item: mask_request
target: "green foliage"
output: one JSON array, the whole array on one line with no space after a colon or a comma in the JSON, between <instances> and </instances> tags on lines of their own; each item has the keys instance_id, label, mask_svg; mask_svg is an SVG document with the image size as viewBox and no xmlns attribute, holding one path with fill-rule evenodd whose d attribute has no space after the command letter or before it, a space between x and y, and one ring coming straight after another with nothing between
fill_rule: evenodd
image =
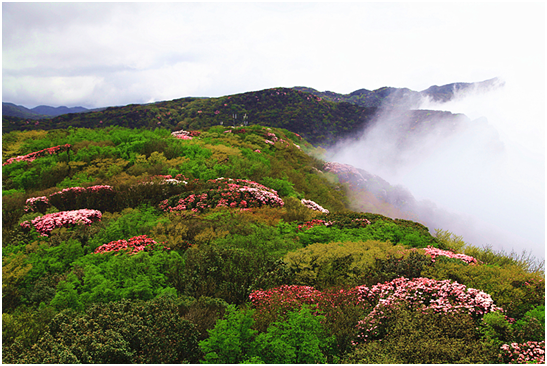
<instances>
[{"instance_id":1,"label":"green foliage","mask_svg":"<svg viewBox=\"0 0 547 366\"><path fill-rule=\"evenodd\" d=\"M281 322L275 322L269 326L267 332L259 334L256 339L256 355L264 362L270 364L306 364L327 363L327 355L331 354L335 339L332 335L329 337L327 332L321 323L326 317L313 315L310 309L304 306L299 310L288 313L285 321Z\"/></svg>"},{"instance_id":2,"label":"green foliage","mask_svg":"<svg viewBox=\"0 0 547 366\"><path fill-rule=\"evenodd\" d=\"M253 342L256 331L252 329L254 321L252 316L253 310L242 311L237 309L233 304L227 307L224 319L218 320L213 330L208 331L210 337L199 343L200 348L204 355L202 363L212 363L216 364L225 363L241 363L250 360L254 353Z\"/></svg>"},{"instance_id":3,"label":"green foliage","mask_svg":"<svg viewBox=\"0 0 547 366\"><path fill-rule=\"evenodd\" d=\"M390 254L404 252L403 246L394 246L389 243L369 240L370 241L338 242L333 242L326 244L313 244L301 249L288 253L284 258L290 269L295 272L295 283L314 287L318 289L322 289L334 286L355 286L368 284L368 280L374 272L373 270L377 259L386 257ZM329 227L324 230L331 230Z\"/></svg>"},{"instance_id":4,"label":"green foliage","mask_svg":"<svg viewBox=\"0 0 547 366\"><path fill-rule=\"evenodd\" d=\"M260 251L250 251L239 248L227 247L218 247L213 244L193 247L186 251L186 263L184 274L183 288L177 288L181 293L198 298L204 296L219 298L233 304L241 304L247 301L250 293L255 289L271 287L283 284L290 279L290 272L286 271L284 263L276 260L268 254Z\"/></svg>"},{"instance_id":5,"label":"green foliage","mask_svg":"<svg viewBox=\"0 0 547 366\"><path fill-rule=\"evenodd\" d=\"M483 317L480 330L484 339L488 342L498 347L504 344L508 344L513 342L520 343L525 343L529 341L537 342L545 340L545 305L540 305L525 313L524 317L516 321L509 319L500 312L494 312L487 314Z\"/></svg>"},{"instance_id":6,"label":"green foliage","mask_svg":"<svg viewBox=\"0 0 547 366\"><path fill-rule=\"evenodd\" d=\"M475 330L476 326L471 316L466 314L446 313L448 314L414 311L402 308L397 310L397 315L391 318L386 336L381 340L365 342L344 358L342 363L388 363L392 364L401 363L406 364L453 363L496 363L498 348L481 342Z\"/></svg>"},{"instance_id":7,"label":"green foliage","mask_svg":"<svg viewBox=\"0 0 547 366\"><path fill-rule=\"evenodd\" d=\"M44 334L51 319L55 316L55 312L53 308L46 306L42 306L35 309L30 308L23 305L19 307L12 313L2 313L2 344L3 350L9 348L13 343L17 342L23 346L29 348L38 341L40 337Z\"/></svg>"},{"instance_id":8,"label":"green foliage","mask_svg":"<svg viewBox=\"0 0 547 366\"><path fill-rule=\"evenodd\" d=\"M108 253L96 254L89 254L74 262L74 268L65 281L59 282L55 296L51 301L51 305L58 309L70 308L75 309L80 309L85 306L95 303L106 303L123 299L134 299L149 300L167 293L175 294L175 289L170 286L169 275L172 271L171 268L180 269L184 263L182 257L176 252L162 251L160 247L150 252L139 252L133 255Z\"/></svg>"},{"instance_id":9,"label":"green foliage","mask_svg":"<svg viewBox=\"0 0 547 366\"><path fill-rule=\"evenodd\" d=\"M231 305L227 308L225 318L218 321L213 330L209 331L209 338L200 342L201 351L205 354L203 363L246 363L250 362L274 364L315 363L326 363L334 341L334 337L329 337L322 324L323 316L314 316L307 307L287 314L286 321L273 323L268 328L267 332L256 335L256 330L252 329L254 324L253 315L255 310L236 310L235 306Z\"/></svg>"},{"instance_id":10,"label":"green foliage","mask_svg":"<svg viewBox=\"0 0 547 366\"><path fill-rule=\"evenodd\" d=\"M104 304L93 305L83 313L68 311L62 312L53 319L46 334L33 347L25 349L20 343L16 343L3 357L3 362L14 363L144 363L173 363L196 362L198 353L196 328L188 321L183 319L179 313L177 300L169 297L164 297L147 302L126 300Z\"/></svg>"},{"instance_id":11,"label":"green foliage","mask_svg":"<svg viewBox=\"0 0 547 366\"><path fill-rule=\"evenodd\" d=\"M121 239L128 239L135 236L145 235L149 235L152 229L159 224L168 221L164 218L160 217L160 212L155 208L147 205L143 205L138 208L127 208L118 213L110 214L106 212L103 216L101 225L102 229L91 238L88 243L91 251L104 244Z\"/></svg>"},{"instance_id":12,"label":"green foliage","mask_svg":"<svg viewBox=\"0 0 547 366\"><path fill-rule=\"evenodd\" d=\"M294 189L294 184L290 182L287 178L283 179L278 179L269 177L265 177L259 182L262 184L277 191L280 196L283 197L290 196L302 199L303 197L297 193Z\"/></svg>"}]
</instances>

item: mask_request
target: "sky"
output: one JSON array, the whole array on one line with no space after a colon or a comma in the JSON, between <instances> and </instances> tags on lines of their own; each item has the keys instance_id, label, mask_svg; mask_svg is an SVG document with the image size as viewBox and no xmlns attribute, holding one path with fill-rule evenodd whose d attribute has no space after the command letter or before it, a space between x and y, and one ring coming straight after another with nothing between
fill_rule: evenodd
<instances>
[{"instance_id":1,"label":"sky","mask_svg":"<svg viewBox=\"0 0 547 366\"><path fill-rule=\"evenodd\" d=\"M14 3L2 2L2 100L31 108L41 105L93 108L168 100L185 97L215 97L275 87L307 86L322 91L348 93L363 88L372 90L387 86L408 88L416 91L456 82L476 82L498 77L506 83L504 88L489 93L464 95L449 104L424 103L423 107L467 114L473 121L485 117L430 154L422 155L407 150L409 164L386 170L372 157L369 140L363 139L360 146L349 145L335 158L378 174L391 183L404 185L419 199L471 217L472 221L492 228L492 236L474 239L478 245L498 243L507 250L530 249L545 256L545 43L545 2L520 3L494 2L451 3L323 2L244 2L108 3L100 2ZM485 149L492 144L503 146L503 153L497 154ZM372 158L359 160L365 153Z\"/></svg>"},{"instance_id":2,"label":"sky","mask_svg":"<svg viewBox=\"0 0 547 366\"><path fill-rule=\"evenodd\" d=\"M261 2L225 3L184 2L168 3L40 2L36 3L2 2L2 100L31 108L38 105L100 107L167 100L190 96L215 97L275 87L307 86L322 91L348 93L361 88L372 90L385 86L404 87L419 91L434 85L485 80L495 77L513 77L525 70L534 88L544 88L545 70L545 3L413 3L355 2L347 3L303 2L299 3Z\"/></svg>"}]
</instances>

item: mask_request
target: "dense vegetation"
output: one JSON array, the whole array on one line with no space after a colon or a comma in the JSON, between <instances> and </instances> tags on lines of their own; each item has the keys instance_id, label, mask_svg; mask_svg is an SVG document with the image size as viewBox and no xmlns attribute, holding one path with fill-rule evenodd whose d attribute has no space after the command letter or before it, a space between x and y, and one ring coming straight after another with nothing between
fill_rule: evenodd
<instances>
[{"instance_id":1,"label":"dense vegetation","mask_svg":"<svg viewBox=\"0 0 547 366\"><path fill-rule=\"evenodd\" d=\"M529 262L507 254L464 244L463 239L438 229L434 235L420 223L377 214L349 211L348 186L339 184L335 174L327 172L318 150L290 129L254 125L235 127L220 126L206 100L184 100L178 104L203 103L202 113L211 112L206 128L198 123L199 115L168 120L182 112L158 105L149 128L130 128L120 119L122 126L16 131L3 134L2 217L2 361L6 363L472 363L544 362L544 273ZM278 99L300 97L298 93L279 90L267 91ZM191 130L172 134L167 125ZM228 98L216 101L234 112ZM139 107L135 105L133 113L152 113ZM231 115L222 111L226 123Z\"/></svg>"},{"instance_id":2,"label":"dense vegetation","mask_svg":"<svg viewBox=\"0 0 547 366\"><path fill-rule=\"evenodd\" d=\"M39 130L62 129L70 127L79 128L95 128L113 126L153 129L159 127L173 131L182 130L195 130L224 125L259 125L285 129L299 134L315 146L325 146L333 144L341 138L350 138L359 137L363 130L369 127L380 111L379 107L365 107L351 103L330 101L310 93L288 88L272 88L263 90L213 98L184 98L142 105L131 105L120 107L110 107L105 110L93 111L86 113L71 113L48 119L36 120L3 116L2 127L4 133L19 130ZM461 122L462 116L448 112L420 110L403 110L401 113L413 124L403 127L410 132L415 132L416 126L431 126L437 123L451 124Z\"/></svg>"}]
</instances>

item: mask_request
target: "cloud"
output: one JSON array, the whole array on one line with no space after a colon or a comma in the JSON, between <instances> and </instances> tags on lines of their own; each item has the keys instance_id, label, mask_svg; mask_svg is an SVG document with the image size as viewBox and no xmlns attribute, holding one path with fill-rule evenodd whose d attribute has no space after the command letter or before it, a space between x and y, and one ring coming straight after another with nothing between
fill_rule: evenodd
<instances>
[{"instance_id":1,"label":"cloud","mask_svg":"<svg viewBox=\"0 0 547 366\"><path fill-rule=\"evenodd\" d=\"M138 103L149 99L176 98L188 95L212 97L274 87L310 86L316 89L348 93L361 88L373 89L385 86L408 87L414 90L422 90L434 84L440 85L458 81L473 81L489 79L510 68L543 67L540 43L544 38L544 8L542 4L356 3L182 3L3 3L3 75L27 81L16 90L3 86L3 99L20 104L19 97L29 101L38 90L25 88L42 82L42 88L54 85L46 77L71 77L92 76L103 79L104 89L81 88L89 93L80 105L99 106ZM131 85L143 85L140 89L125 96L112 92L113 100L105 99L104 90L126 90L115 82L124 79ZM167 78L138 80L143 75L163 74L174 68L181 74ZM48 104L67 104L53 96ZM152 95L155 90L171 91ZM206 73L208 80L197 80ZM37 79L29 84L25 77ZM66 95L49 91L53 95Z\"/></svg>"},{"instance_id":2,"label":"cloud","mask_svg":"<svg viewBox=\"0 0 547 366\"><path fill-rule=\"evenodd\" d=\"M412 208L431 230L439 228L462 235L466 241L479 246L490 245L497 249L521 251L526 250L544 258L545 244L545 181L544 130L545 112L543 104L537 102L538 88L526 88L526 79L521 77L506 81L505 86L494 90L486 91L472 90L465 93L458 93L453 101L446 103L435 103L425 100L420 108L463 113L470 118L462 122L456 130L451 129L448 120L440 122L435 129L430 129L425 133L412 135L409 142L402 144L401 140L406 134L406 128L411 121L387 112L383 114L372 128L366 131L358 142L341 144L332 150L335 154L329 159L353 165L380 176L392 184L400 184L410 191L418 201Z\"/></svg>"}]
</instances>

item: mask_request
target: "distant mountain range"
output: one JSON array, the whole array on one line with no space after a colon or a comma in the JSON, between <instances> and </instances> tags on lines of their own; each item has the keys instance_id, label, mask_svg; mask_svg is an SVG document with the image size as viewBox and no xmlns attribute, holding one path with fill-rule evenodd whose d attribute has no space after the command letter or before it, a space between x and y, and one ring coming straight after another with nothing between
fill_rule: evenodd
<instances>
[{"instance_id":1,"label":"distant mountain range","mask_svg":"<svg viewBox=\"0 0 547 366\"><path fill-rule=\"evenodd\" d=\"M385 87L374 90L360 89L348 94L341 94L329 91L320 92L312 88L306 87L295 87L291 89L307 92L334 102L345 102L367 107L385 107L389 106L394 107L417 108L425 96L434 101L441 102L446 102L453 98L456 92L462 92L473 88L482 89L500 86L502 83L499 79L495 78L481 82L469 83L454 83L441 86L434 85L423 91L418 92L405 88L401 88ZM100 111L107 108L88 109L80 106L76 107L68 107L64 106L56 107L42 105L29 109L23 106L6 102L2 102L2 112L3 116L9 116L21 118L36 119L50 118L65 114L74 113L82 113L94 111Z\"/></svg>"},{"instance_id":2,"label":"distant mountain range","mask_svg":"<svg viewBox=\"0 0 547 366\"><path fill-rule=\"evenodd\" d=\"M421 92L417 92L404 88L382 88L372 91L361 89L349 94L338 94L330 91L322 92L307 87L274 88L214 98L201 98L191 97L146 104L135 104L91 110L80 107L69 108L40 106L30 109L3 102L3 115L2 128L4 133L17 130L41 129L45 130L72 127L94 128L112 126L121 126L133 128L154 128L161 127L173 130L196 130L218 125L230 126L235 125L257 124L284 129L297 133L316 146L331 146L342 138L358 138L365 129L372 125L379 115L387 109L391 109L390 117L394 128L406 130L411 134L428 133L439 123L454 128L469 118L463 115L448 112L418 109L423 98L444 102L454 97L456 93L476 88L490 88L500 85L499 79L493 79L477 83L455 83L442 86L433 86Z\"/></svg>"},{"instance_id":3,"label":"distant mountain range","mask_svg":"<svg viewBox=\"0 0 547 366\"><path fill-rule=\"evenodd\" d=\"M453 83L441 86L434 85L423 91L414 91L407 88L401 88L385 87L374 90L360 89L348 94L341 94L329 91L321 92L314 89L306 87L295 87L294 89L310 93L334 102L346 102L366 107L380 107L384 108L391 107L396 107L410 109L417 109L426 97L433 101L444 103L454 98L457 93L462 93L473 90L487 90L492 88L496 88L504 84L499 78L494 78L485 81L472 83Z\"/></svg>"},{"instance_id":4,"label":"distant mountain range","mask_svg":"<svg viewBox=\"0 0 547 366\"><path fill-rule=\"evenodd\" d=\"M10 103L2 102L2 112L3 116L9 116L36 120L55 117L60 115L72 113L83 113L95 110L102 110L106 108L92 109L88 109L80 106L76 107L68 107L64 106L56 107L41 105L30 109L23 106Z\"/></svg>"}]
</instances>

